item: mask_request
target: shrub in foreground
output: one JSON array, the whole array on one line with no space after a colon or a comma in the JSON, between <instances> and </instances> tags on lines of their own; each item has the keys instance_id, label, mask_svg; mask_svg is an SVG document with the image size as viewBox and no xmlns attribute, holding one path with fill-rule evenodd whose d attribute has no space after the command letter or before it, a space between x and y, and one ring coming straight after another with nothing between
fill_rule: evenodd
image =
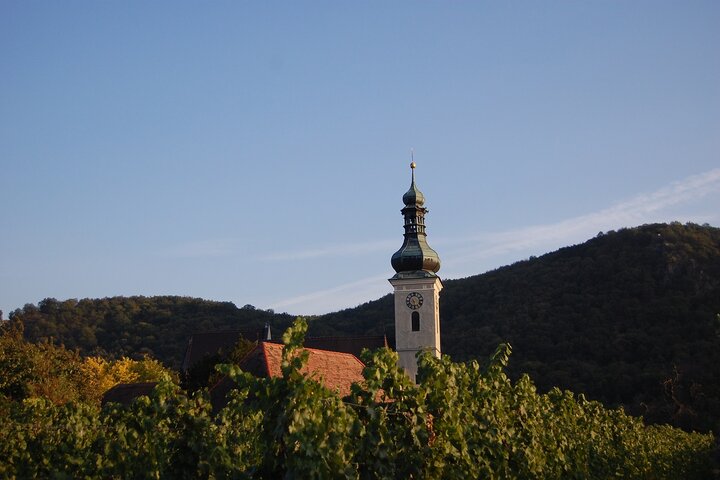
<instances>
[{"instance_id":1,"label":"shrub in foreground","mask_svg":"<svg viewBox=\"0 0 720 480\"><path fill-rule=\"evenodd\" d=\"M188 396L170 381L161 383L150 397L142 397L129 406L109 405L102 409L74 402L58 406L44 400L0 401L0 413L7 419L0 433L0 476L14 478L338 478L387 479L397 478L600 479L621 477L639 479L705 479L712 476L711 454L714 443L712 435L693 434L663 426L645 426L640 420L558 389L539 395L528 376L512 383L504 372L511 348L501 345L486 366L454 363L447 358L420 357L419 383L415 386L396 365L396 353L386 349L365 354L364 384L354 384L351 395L344 400L300 372L308 357L301 345L307 325L300 319L285 333L282 378L255 378L228 364L221 369L238 384L227 406L214 416L205 391Z\"/></svg>"}]
</instances>

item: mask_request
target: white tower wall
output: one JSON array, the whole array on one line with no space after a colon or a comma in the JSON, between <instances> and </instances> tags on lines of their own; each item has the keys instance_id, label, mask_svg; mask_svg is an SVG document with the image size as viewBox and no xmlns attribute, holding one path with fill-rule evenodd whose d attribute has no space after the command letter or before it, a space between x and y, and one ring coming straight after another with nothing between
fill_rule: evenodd
<instances>
[{"instance_id":1,"label":"white tower wall","mask_svg":"<svg viewBox=\"0 0 720 480\"><path fill-rule=\"evenodd\" d=\"M389 280L394 289L396 351L399 355L399 364L408 374L411 379L415 380L418 368L416 354L423 350L428 350L435 356L439 358L441 353L440 334L439 294L443 286L441 280L437 277L424 278L394 278ZM416 308L408 305L408 297L411 293L415 299L418 293L422 298L422 304ZM419 330L414 332L412 318L413 312L417 312L419 317Z\"/></svg>"}]
</instances>

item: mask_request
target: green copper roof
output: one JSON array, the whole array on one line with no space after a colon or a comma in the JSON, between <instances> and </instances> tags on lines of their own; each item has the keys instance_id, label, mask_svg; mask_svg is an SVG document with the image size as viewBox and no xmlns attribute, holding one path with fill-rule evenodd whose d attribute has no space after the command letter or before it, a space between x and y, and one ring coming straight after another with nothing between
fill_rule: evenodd
<instances>
[{"instance_id":1,"label":"green copper roof","mask_svg":"<svg viewBox=\"0 0 720 480\"><path fill-rule=\"evenodd\" d=\"M392 257L391 262L392 266L397 273L394 277L398 278L435 276L436 272L440 269L440 260L438 254L427 244L424 218L427 210L424 206L425 198L415 184L415 179L414 175L415 163L411 163L412 179L410 188L403 196L403 202L405 206L401 211L405 220L404 225L405 232L403 245Z\"/></svg>"},{"instance_id":2,"label":"green copper roof","mask_svg":"<svg viewBox=\"0 0 720 480\"><path fill-rule=\"evenodd\" d=\"M403 196L403 203L407 206L414 206L423 207L425 200L424 196L415 184L414 168L415 162L411 163L412 178L411 185L409 189Z\"/></svg>"}]
</instances>

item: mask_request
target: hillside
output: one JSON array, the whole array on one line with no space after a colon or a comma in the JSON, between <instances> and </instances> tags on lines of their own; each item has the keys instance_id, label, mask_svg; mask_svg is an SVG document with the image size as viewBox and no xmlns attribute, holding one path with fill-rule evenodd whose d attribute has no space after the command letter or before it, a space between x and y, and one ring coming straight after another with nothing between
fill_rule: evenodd
<instances>
[{"instance_id":1,"label":"hillside","mask_svg":"<svg viewBox=\"0 0 720 480\"><path fill-rule=\"evenodd\" d=\"M442 349L455 360L487 357L500 342L508 342L514 347L509 370L515 375L528 372L542 391L557 385L613 405L624 405L631 413L644 415L651 422L671 422L681 427L720 431L720 321L716 316L720 311L720 229L707 226L673 224L650 225L606 233L580 244L466 279L445 281L441 295ZM392 300L390 294L376 301L321 317L313 323L314 334L372 332L392 329Z\"/></svg>"},{"instance_id":2,"label":"hillside","mask_svg":"<svg viewBox=\"0 0 720 480\"><path fill-rule=\"evenodd\" d=\"M509 368L513 376L528 372L542 392L556 385L611 405L624 405L629 412L653 422L669 422L685 428L720 431L720 279L720 229L707 226L654 224L599 235L587 242L469 278L445 281L441 295L442 351L457 361L486 358L503 341L514 346ZM117 297L97 300L46 300L11 313L11 318L24 321L26 338L33 340L50 337L84 353L103 352L111 356L151 354L168 365L178 368L190 333L215 330L260 328L267 320L278 333L289 325L292 317L232 304L182 297ZM392 299L389 295L357 307L311 319L309 335L393 334Z\"/></svg>"},{"instance_id":3,"label":"hillside","mask_svg":"<svg viewBox=\"0 0 720 480\"><path fill-rule=\"evenodd\" d=\"M70 349L78 349L81 354L98 354L111 358L126 356L137 358L149 355L176 369L180 368L189 338L193 333L223 330L259 330L267 321L273 325L278 333L290 325L294 317L257 309L250 304L238 309L233 303L210 301L197 298L169 296L147 297L138 296L58 301L51 298L41 301L37 306L30 304L11 313L10 320L23 321L25 339L36 341L50 338Z\"/></svg>"}]
</instances>

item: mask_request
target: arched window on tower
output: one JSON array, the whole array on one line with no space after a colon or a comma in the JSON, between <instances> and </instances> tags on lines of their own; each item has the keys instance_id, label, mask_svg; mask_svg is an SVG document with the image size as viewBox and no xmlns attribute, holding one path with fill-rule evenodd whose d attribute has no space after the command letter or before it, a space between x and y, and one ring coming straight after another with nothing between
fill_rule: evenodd
<instances>
[{"instance_id":1,"label":"arched window on tower","mask_svg":"<svg viewBox=\"0 0 720 480\"><path fill-rule=\"evenodd\" d=\"M411 319L411 327L412 331L419 331L420 329L420 316L418 312L412 312Z\"/></svg>"}]
</instances>

